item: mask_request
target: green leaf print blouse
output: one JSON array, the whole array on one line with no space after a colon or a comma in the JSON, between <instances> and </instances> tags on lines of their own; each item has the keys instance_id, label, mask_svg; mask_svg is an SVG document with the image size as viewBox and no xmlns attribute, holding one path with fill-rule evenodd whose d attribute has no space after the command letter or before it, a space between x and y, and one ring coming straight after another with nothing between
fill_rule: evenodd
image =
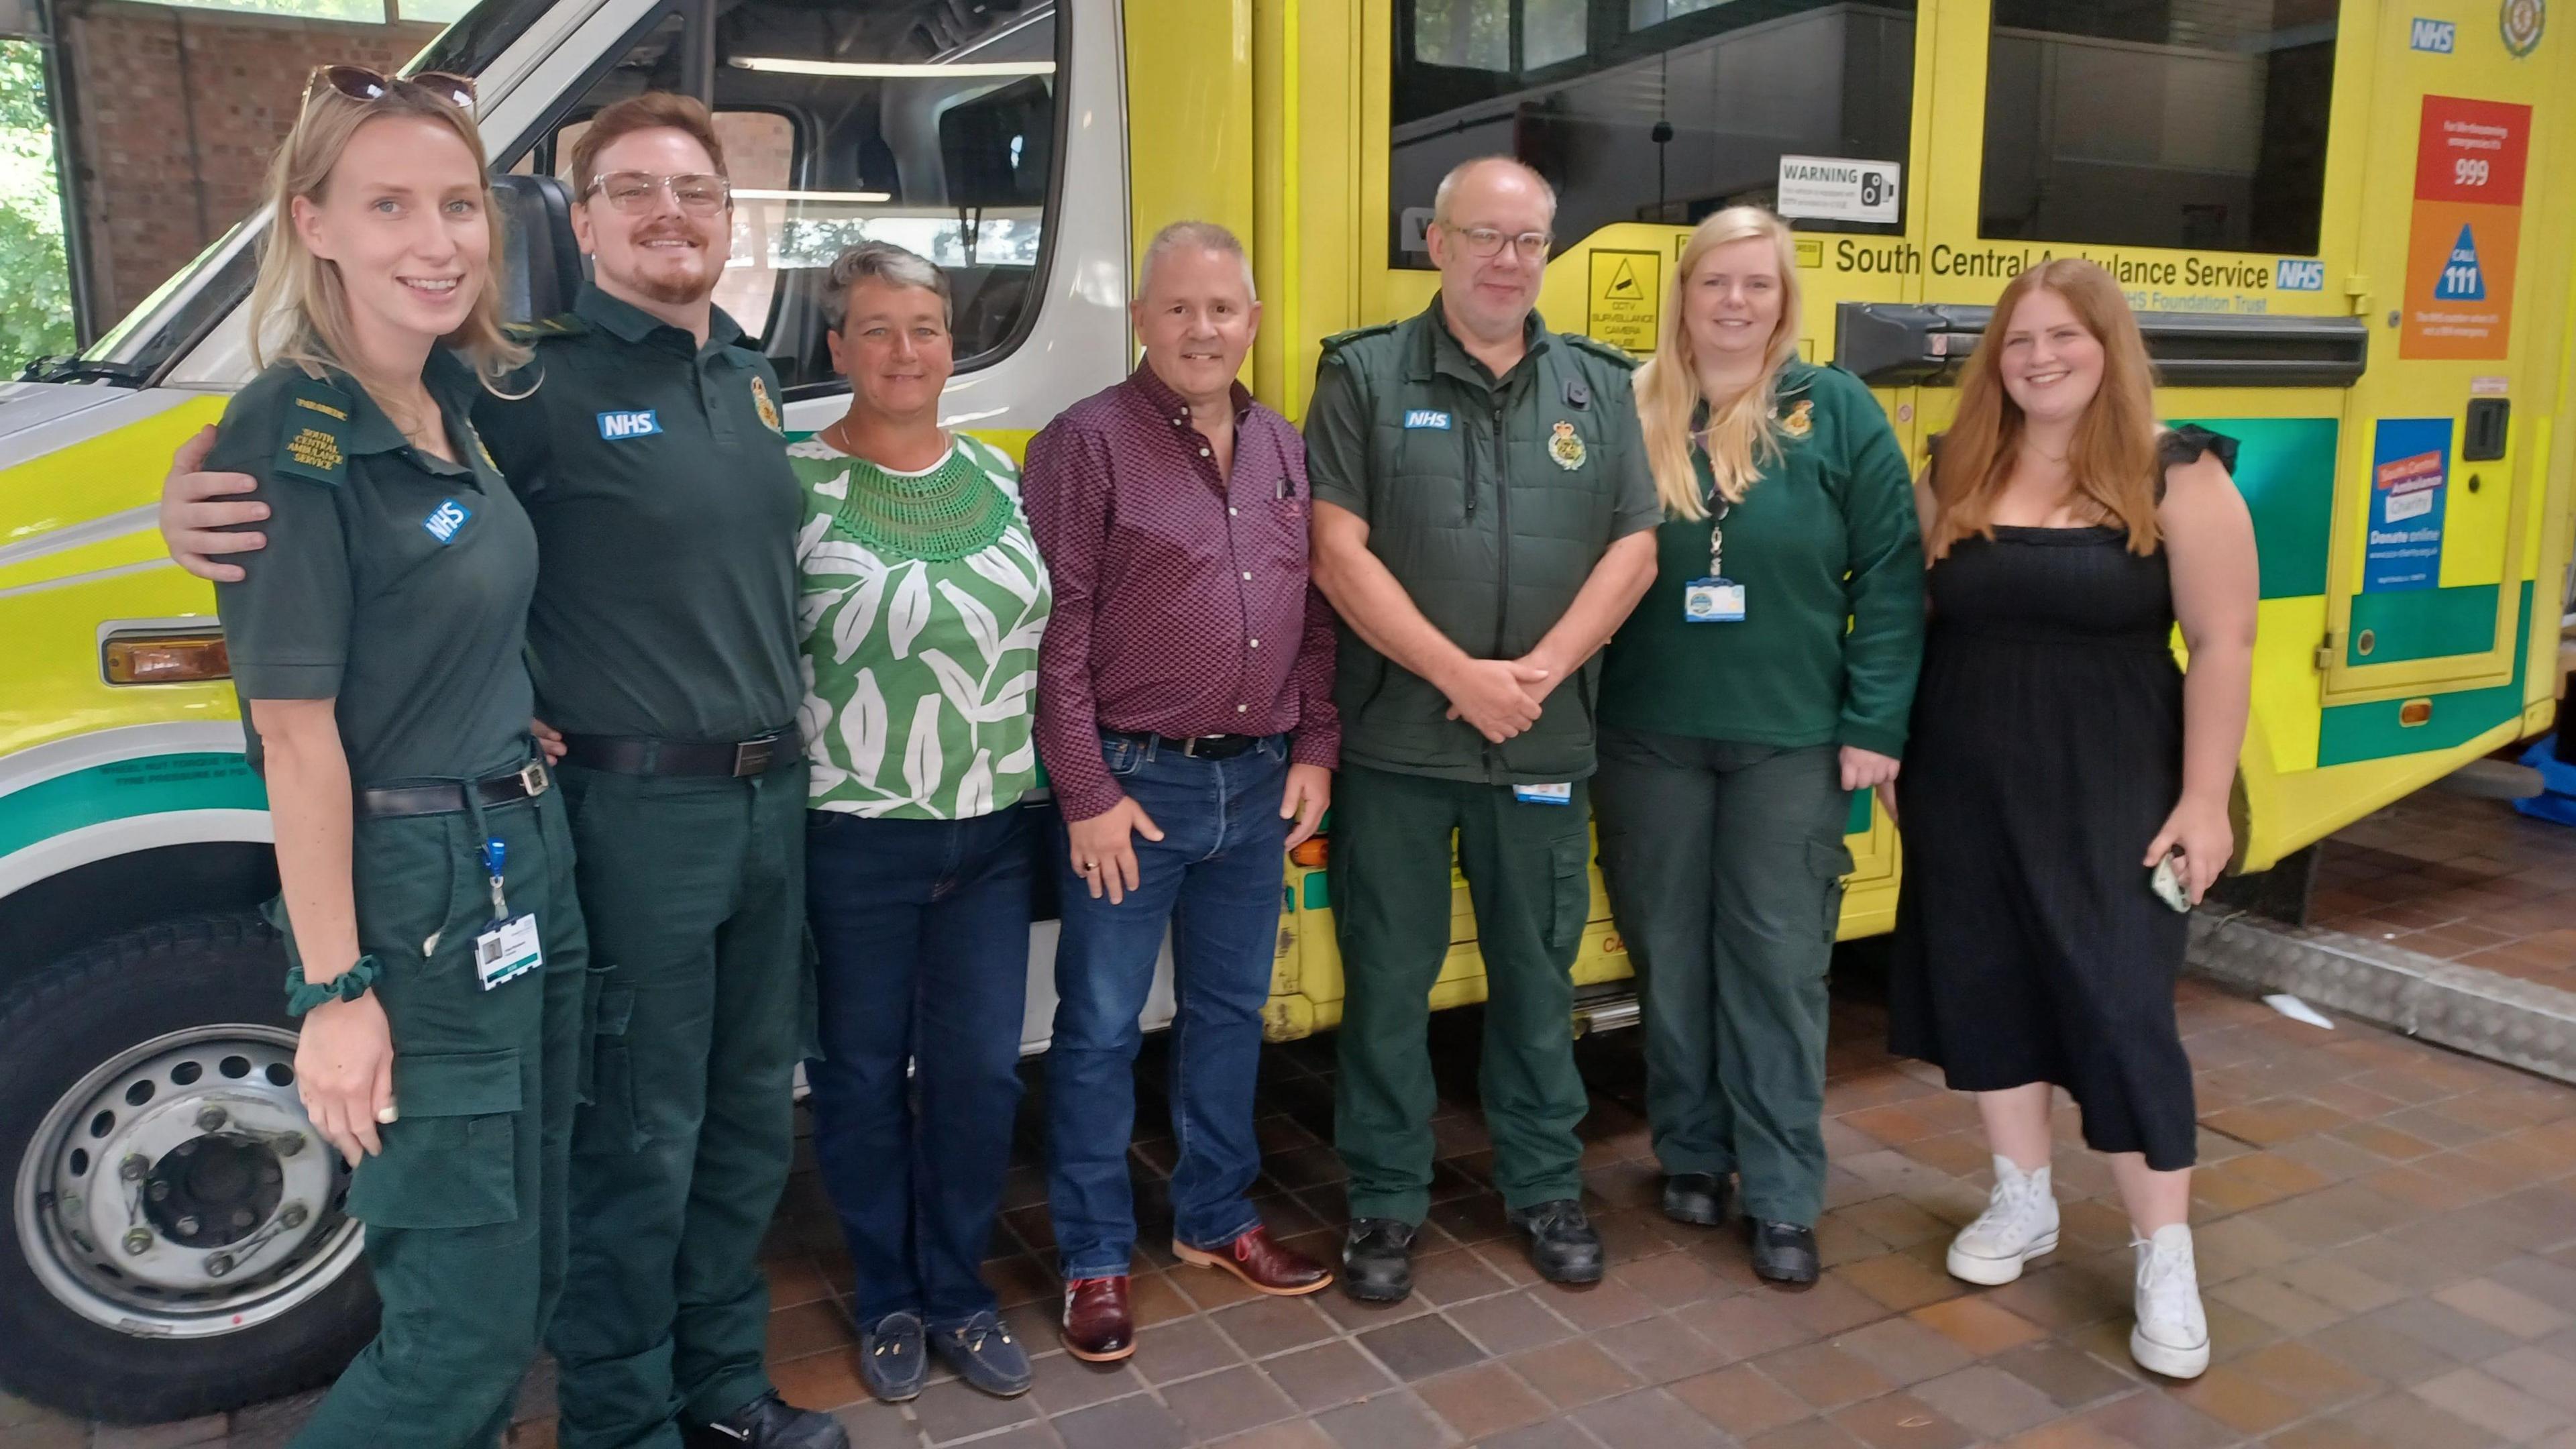
<instances>
[{"instance_id":1,"label":"green leaf print blouse","mask_svg":"<svg viewBox=\"0 0 2576 1449\"><path fill-rule=\"evenodd\" d=\"M811 766L810 807L877 817L961 820L1015 805L1033 783L1037 765L1033 737L1039 643L1051 603L1050 585L1019 502L1018 470L1005 454L961 434L941 462L919 475L894 473L840 452L818 437L790 446L790 461L804 489L805 511L797 542L805 696L799 717Z\"/></svg>"}]
</instances>

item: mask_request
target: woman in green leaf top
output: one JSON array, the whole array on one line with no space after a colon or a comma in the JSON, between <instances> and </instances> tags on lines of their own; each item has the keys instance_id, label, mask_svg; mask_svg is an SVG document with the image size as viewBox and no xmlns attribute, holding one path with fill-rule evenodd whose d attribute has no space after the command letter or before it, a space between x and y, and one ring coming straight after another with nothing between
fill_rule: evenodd
<instances>
[{"instance_id":1,"label":"woman in green leaf top","mask_svg":"<svg viewBox=\"0 0 2576 1449\"><path fill-rule=\"evenodd\" d=\"M1669 1217L1712 1226L1724 1220L1727 1176L1737 1174L1757 1275L1788 1287L1813 1283L1819 1268L1813 1233L1825 1175L1821 1104L1830 952L1851 857L1843 842L1853 792L1895 779L1924 633L1923 564L1906 458L1868 389L1849 374L1799 360L1800 319L1791 233L1771 212L1739 206L1703 221L1680 253L1655 355L1636 375L1641 424L1664 512L1657 581L1609 645L1601 684L1595 804L1610 904L1644 982L1649 1118Z\"/></svg>"},{"instance_id":2,"label":"woman in green leaf top","mask_svg":"<svg viewBox=\"0 0 2576 1449\"><path fill-rule=\"evenodd\" d=\"M948 281L933 264L897 246L867 242L835 261L826 297L831 355L852 386L847 415L789 451L807 498L798 544L806 695L800 723L810 759L807 910L817 949L821 1057L809 1064L818 1163L841 1219L854 1267L863 1377L877 1398L899 1402L921 1391L927 1350L983 1391L1013 1396L1030 1386L1030 1367L978 1272L1000 1201L1015 1110L1038 836L1019 802L1034 780L1033 720L1038 646L1051 601L1048 580L1020 506L1016 466L989 445L941 430L936 412L953 364Z\"/></svg>"}]
</instances>

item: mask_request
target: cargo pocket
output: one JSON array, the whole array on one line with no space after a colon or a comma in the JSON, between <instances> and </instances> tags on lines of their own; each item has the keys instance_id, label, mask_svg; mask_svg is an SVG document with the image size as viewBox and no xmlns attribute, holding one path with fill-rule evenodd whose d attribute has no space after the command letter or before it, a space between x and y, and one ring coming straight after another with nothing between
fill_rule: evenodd
<instances>
[{"instance_id":1,"label":"cargo pocket","mask_svg":"<svg viewBox=\"0 0 2576 1449\"><path fill-rule=\"evenodd\" d=\"M520 1216L515 1181L515 1141L521 1109L521 1054L516 1048L476 1053L396 1056L393 1071L394 1094L400 1117L382 1131L383 1152L356 1166L346 1203L349 1214L371 1227L424 1229L477 1227L512 1222Z\"/></svg>"},{"instance_id":2,"label":"cargo pocket","mask_svg":"<svg viewBox=\"0 0 2576 1449\"><path fill-rule=\"evenodd\" d=\"M587 1088L577 1113L573 1149L577 1156L616 1155L634 1152L641 1146L634 1106L634 1082L628 1031L633 1008L633 987L615 982L613 966L592 969L590 981L597 984L596 999L591 1012L586 1057Z\"/></svg>"},{"instance_id":3,"label":"cargo pocket","mask_svg":"<svg viewBox=\"0 0 2576 1449\"><path fill-rule=\"evenodd\" d=\"M1588 871L1591 837L1588 830L1582 834L1558 840L1552 844L1550 904L1547 945L1551 952L1563 958L1576 950L1589 917L1590 891Z\"/></svg>"},{"instance_id":4,"label":"cargo pocket","mask_svg":"<svg viewBox=\"0 0 2576 1449\"><path fill-rule=\"evenodd\" d=\"M1855 860L1847 845L1840 841L1809 841L1808 860L1812 875L1823 884L1821 938L1829 944L1836 939L1845 891L1843 879L1855 869Z\"/></svg>"},{"instance_id":5,"label":"cargo pocket","mask_svg":"<svg viewBox=\"0 0 2576 1449\"><path fill-rule=\"evenodd\" d=\"M597 1027L602 999L615 968L611 966L588 966L585 970L580 1016L581 1030L578 1057L576 1103L585 1105L594 1101L597 1063Z\"/></svg>"}]
</instances>

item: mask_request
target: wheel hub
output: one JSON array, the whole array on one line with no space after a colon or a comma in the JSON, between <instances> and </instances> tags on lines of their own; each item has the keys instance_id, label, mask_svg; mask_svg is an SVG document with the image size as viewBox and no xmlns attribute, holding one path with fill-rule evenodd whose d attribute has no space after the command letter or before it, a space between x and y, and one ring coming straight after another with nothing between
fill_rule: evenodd
<instances>
[{"instance_id":1,"label":"wheel hub","mask_svg":"<svg viewBox=\"0 0 2576 1449\"><path fill-rule=\"evenodd\" d=\"M185 1337L229 1332L285 1312L328 1286L359 1252L360 1230L342 1211L348 1171L312 1128L293 1089L293 1035L270 1027L206 1027L142 1043L96 1069L66 1093L41 1125L21 1165L13 1207L36 1274L57 1297L84 1316L126 1332Z\"/></svg>"}]
</instances>

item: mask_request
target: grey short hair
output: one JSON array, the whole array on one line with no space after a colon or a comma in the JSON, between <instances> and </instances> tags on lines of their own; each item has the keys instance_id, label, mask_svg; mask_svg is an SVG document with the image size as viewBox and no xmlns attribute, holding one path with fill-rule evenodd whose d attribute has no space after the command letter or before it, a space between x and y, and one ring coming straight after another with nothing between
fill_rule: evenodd
<instances>
[{"instance_id":1,"label":"grey short hair","mask_svg":"<svg viewBox=\"0 0 2576 1449\"><path fill-rule=\"evenodd\" d=\"M836 258L830 267L821 306L829 329L838 334L846 322L849 294L860 281L877 280L896 287L925 289L934 292L942 303L943 322L948 322L953 308L952 285L942 269L917 253L888 241L868 241L848 248Z\"/></svg>"},{"instance_id":2,"label":"grey short hair","mask_svg":"<svg viewBox=\"0 0 2576 1449\"><path fill-rule=\"evenodd\" d=\"M1453 197L1456 189L1467 175L1476 169L1490 165L1500 165L1517 171L1537 186L1544 195L1552 222L1557 206L1557 194L1554 187L1538 171L1512 156L1496 154L1468 159L1453 167L1438 184L1433 201L1433 223L1449 226Z\"/></svg>"},{"instance_id":3,"label":"grey short hair","mask_svg":"<svg viewBox=\"0 0 2576 1449\"><path fill-rule=\"evenodd\" d=\"M1195 220L1182 220L1165 225L1149 242L1140 261L1136 285L1136 296L1141 300L1150 290L1150 279L1159 260L1170 253L1183 250L1204 250L1230 256L1240 263L1248 297L1257 304L1258 292L1248 254L1241 241L1231 230L1220 224Z\"/></svg>"}]
</instances>

